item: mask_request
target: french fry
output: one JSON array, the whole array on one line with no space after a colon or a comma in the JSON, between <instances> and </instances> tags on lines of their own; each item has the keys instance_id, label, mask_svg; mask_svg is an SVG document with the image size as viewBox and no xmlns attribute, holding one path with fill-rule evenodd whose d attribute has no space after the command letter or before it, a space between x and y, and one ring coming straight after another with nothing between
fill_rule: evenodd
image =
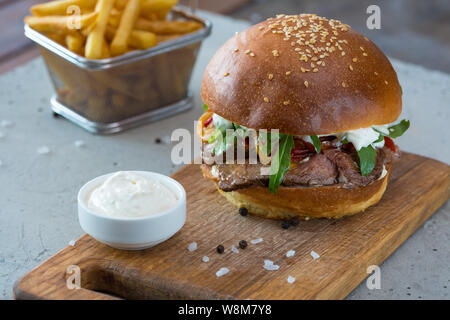
<instances>
[{"instance_id":1,"label":"french fry","mask_svg":"<svg viewBox=\"0 0 450 320\"><path fill-rule=\"evenodd\" d=\"M126 52L128 47L128 40L134 25L139 15L140 7L140 0L129 0L125 8L121 17L119 26L111 43L111 54L115 56L122 54Z\"/></svg>"},{"instance_id":2,"label":"french fry","mask_svg":"<svg viewBox=\"0 0 450 320\"><path fill-rule=\"evenodd\" d=\"M203 26L201 23L193 21L150 21L146 19L142 18L138 18L135 24L135 29L140 30L152 32L158 35L184 34L190 33L202 28Z\"/></svg>"},{"instance_id":3,"label":"french fry","mask_svg":"<svg viewBox=\"0 0 450 320\"><path fill-rule=\"evenodd\" d=\"M73 16L46 16L42 17L26 16L24 22L36 31L44 33L61 33L65 34L70 33L76 31L70 27L73 20ZM85 28L94 22L97 17L97 12L92 13L80 15L80 21L81 29Z\"/></svg>"},{"instance_id":4,"label":"french fry","mask_svg":"<svg viewBox=\"0 0 450 320\"><path fill-rule=\"evenodd\" d=\"M174 34L170 35L156 35L157 41L157 43L161 43L167 41L173 40L182 36L184 36L181 34ZM136 31L138 31L137 29Z\"/></svg>"},{"instance_id":5,"label":"french fry","mask_svg":"<svg viewBox=\"0 0 450 320\"><path fill-rule=\"evenodd\" d=\"M128 0L116 0L115 5L116 8L120 10L123 10L126 6Z\"/></svg>"},{"instance_id":6,"label":"french fry","mask_svg":"<svg viewBox=\"0 0 450 320\"><path fill-rule=\"evenodd\" d=\"M114 0L99 0L99 1L96 7L96 12L98 12L98 16L93 30L88 36L86 43L85 50L85 54L86 58L91 59L98 59L102 57L102 49L105 30L107 25L108 21L109 14L114 4Z\"/></svg>"},{"instance_id":7,"label":"french fry","mask_svg":"<svg viewBox=\"0 0 450 320\"><path fill-rule=\"evenodd\" d=\"M52 40L64 46L66 46L65 38L64 34L60 33L46 33L45 35Z\"/></svg>"},{"instance_id":8,"label":"french fry","mask_svg":"<svg viewBox=\"0 0 450 320\"><path fill-rule=\"evenodd\" d=\"M30 10L34 16L40 16L63 15L67 15L67 7L74 5L80 7L80 9L89 9L94 8L95 4L96 4L97 0L61 0L59 1L52 1L32 6Z\"/></svg>"},{"instance_id":9,"label":"french fry","mask_svg":"<svg viewBox=\"0 0 450 320\"><path fill-rule=\"evenodd\" d=\"M149 48L157 45L157 38L155 34L151 32L138 30L133 30L128 41L128 44L132 47L136 48L137 49L147 49Z\"/></svg>"},{"instance_id":10,"label":"french fry","mask_svg":"<svg viewBox=\"0 0 450 320\"><path fill-rule=\"evenodd\" d=\"M157 40L157 36L153 33L146 31L137 30L133 30L130 35L128 41L128 45L136 49L147 49L151 47L156 46L158 42ZM116 31L112 26L108 26L106 30L105 35L106 39L110 41L114 38Z\"/></svg>"},{"instance_id":11,"label":"french fry","mask_svg":"<svg viewBox=\"0 0 450 320\"><path fill-rule=\"evenodd\" d=\"M128 99L126 96L119 93L113 93L111 97L111 101L114 106L118 108L125 108L127 105Z\"/></svg>"},{"instance_id":12,"label":"french fry","mask_svg":"<svg viewBox=\"0 0 450 320\"><path fill-rule=\"evenodd\" d=\"M142 15L146 16L145 15L157 12L166 12L166 13L172 9L174 5L178 3L178 0L141 0L141 5Z\"/></svg>"},{"instance_id":13,"label":"french fry","mask_svg":"<svg viewBox=\"0 0 450 320\"><path fill-rule=\"evenodd\" d=\"M65 41L67 48L73 52L80 54L82 53L84 43L85 39L80 33L72 33L67 35L66 34Z\"/></svg>"},{"instance_id":14,"label":"french fry","mask_svg":"<svg viewBox=\"0 0 450 320\"><path fill-rule=\"evenodd\" d=\"M105 59L111 57L110 49L108 43L103 38L102 45L102 52L101 59Z\"/></svg>"},{"instance_id":15,"label":"french fry","mask_svg":"<svg viewBox=\"0 0 450 320\"><path fill-rule=\"evenodd\" d=\"M120 11L116 8L112 8L112 10L111 10L108 22L108 25L113 27L116 28L119 26L121 17L122 15L122 11Z\"/></svg>"}]
</instances>

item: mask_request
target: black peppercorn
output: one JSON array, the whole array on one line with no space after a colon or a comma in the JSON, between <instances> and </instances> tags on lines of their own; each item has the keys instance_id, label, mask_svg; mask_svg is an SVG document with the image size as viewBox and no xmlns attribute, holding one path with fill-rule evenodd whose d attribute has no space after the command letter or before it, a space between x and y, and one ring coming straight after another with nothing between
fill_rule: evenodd
<instances>
[{"instance_id":1,"label":"black peppercorn","mask_svg":"<svg viewBox=\"0 0 450 320\"><path fill-rule=\"evenodd\" d=\"M248 212L248 209L244 207L240 207L239 210L239 214L242 216L247 216Z\"/></svg>"},{"instance_id":2,"label":"black peppercorn","mask_svg":"<svg viewBox=\"0 0 450 320\"><path fill-rule=\"evenodd\" d=\"M281 225L283 229L287 229L289 228L291 224L289 223L291 222L287 220L283 220L282 224Z\"/></svg>"},{"instance_id":3,"label":"black peppercorn","mask_svg":"<svg viewBox=\"0 0 450 320\"><path fill-rule=\"evenodd\" d=\"M293 226L297 226L299 223L299 219L295 217L291 219L290 224Z\"/></svg>"},{"instance_id":4,"label":"black peppercorn","mask_svg":"<svg viewBox=\"0 0 450 320\"><path fill-rule=\"evenodd\" d=\"M156 138L155 141L156 144L160 144L162 142L161 139L162 138Z\"/></svg>"},{"instance_id":5,"label":"black peppercorn","mask_svg":"<svg viewBox=\"0 0 450 320\"><path fill-rule=\"evenodd\" d=\"M224 252L224 246L222 245L218 245L217 247L217 251L220 255L221 254Z\"/></svg>"},{"instance_id":6,"label":"black peppercorn","mask_svg":"<svg viewBox=\"0 0 450 320\"><path fill-rule=\"evenodd\" d=\"M247 241L243 240L239 241L239 247L242 249L244 249L248 246Z\"/></svg>"}]
</instances>

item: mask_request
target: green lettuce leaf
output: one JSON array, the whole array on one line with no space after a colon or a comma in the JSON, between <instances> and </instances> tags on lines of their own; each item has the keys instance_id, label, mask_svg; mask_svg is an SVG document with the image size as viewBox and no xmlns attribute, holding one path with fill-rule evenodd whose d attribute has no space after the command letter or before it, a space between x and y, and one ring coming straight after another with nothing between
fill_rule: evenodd
<instances>
[{"instance_id":1,"label":"green lettuce leaf","mask_svg":"<svg viewBox=\"0 0 450 320\"><path fill-rule=\"evenodd\" d=\"M203 104L203 108L205 112L207 111L209 107L205 104Z\"/></svg>"}]
</instances>

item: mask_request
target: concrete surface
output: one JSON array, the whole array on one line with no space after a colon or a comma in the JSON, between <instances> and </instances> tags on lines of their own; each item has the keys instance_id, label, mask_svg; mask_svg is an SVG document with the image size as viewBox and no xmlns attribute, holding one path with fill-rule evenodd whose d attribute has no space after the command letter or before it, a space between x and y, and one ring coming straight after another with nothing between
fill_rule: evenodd
<instances>
[{"instance_id":1,"label":"concrete surface","mask_svg":"<svg viewBox=\"0 0 450 320\"><path fill-rule=\"evenodd\" d=\"M428 68L443 71L450 73L450 21L450 0L340 0L336 1L324 0L252 0L249 4L233 12L232 17L251 21L253 23L258 22L268 17L281 13L314 13L331 18L336 18L350 25L355 29L363 33L378 45L385 53L394 58L424 66ZM368 30L365 23L369 15L365 12L369 5L379 5L381 14L381 30Z\"/></svg>"},{"instance_id":2,"label":"concrete surface","mask_svg":"<svg viewBox=\"0 0 450 320\"><path fill-rule=\"evenodd\" d=\"M81 235L76 212L76 195L79 188L89 179L108 172L119 170L149 170L169 174L177 168L169 162L171 146L167 144L155 144L155 137L168 138L174 128L185 127L193 131L193 122L202 112L199 90L204 67L217 48L236 31L246 28L247 23L209 14L201 13L214 22L213 35L204 43L191 83L195 98L195 110L114 136L94 136L62 119L53 119L48 102L53 90L41 58L37 59L28 64L0 77L0 220L0 298L10 299L14 281ZM381 265L381 290L368 290L364 282L350 294L349 299L448 299L450 280L450 207L448 203ZM405 116L411 120L412 127L405 137L399 139L400 148L422 154L450 163L450 153L446 129L449 122L450 76L394 60L394 65L397 70L403 87ZM45 145L51 151L47 154L39 154L36 150ZM85 141L85 147L75 147L75 140ZM5 120L12 121L13 125L8 125Z\"/></svg>"}]
</instances>

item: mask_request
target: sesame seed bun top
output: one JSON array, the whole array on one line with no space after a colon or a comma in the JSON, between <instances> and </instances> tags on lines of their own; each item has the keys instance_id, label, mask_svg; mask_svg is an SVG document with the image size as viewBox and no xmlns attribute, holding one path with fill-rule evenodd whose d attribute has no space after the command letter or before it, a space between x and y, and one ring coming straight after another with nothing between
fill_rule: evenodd
<instances>
[{"instance_id":1,"label":"sesame seed bun top","mask_svg":"<svg viewBox=\"0 0 450 320\"><path fill-rule=\"evenodd\" d=\"M237 34L226 42L216 53L208 65L203 77L201 94L204 101L213 112L235 123L254 129L279 129L281 133L300 135L327 134L345 131L394 122L400 114L402 106L401 90L396 73L386 56L370 40L339 21L308 14L294 16L278 15Z\"/></svg>"}]
</instances>

